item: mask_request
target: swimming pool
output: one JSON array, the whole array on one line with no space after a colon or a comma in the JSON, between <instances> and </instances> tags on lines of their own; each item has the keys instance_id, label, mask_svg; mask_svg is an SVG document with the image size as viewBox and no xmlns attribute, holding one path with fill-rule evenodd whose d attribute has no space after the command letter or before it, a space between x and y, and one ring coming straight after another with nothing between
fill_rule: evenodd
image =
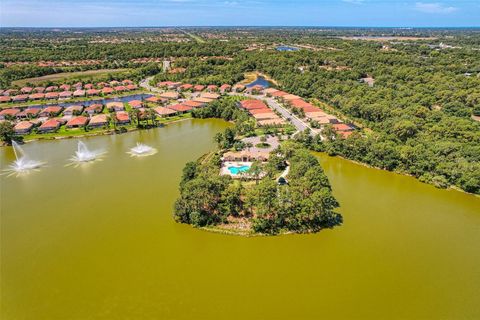
<instances>
[{"instance_id":1,"label":"swimming pool","mask_svg":"<svg viewBox=\"0 0 480 320\"><path fill-rule=\"evenodd\" d=\"M230 166L227 168L231 174L237 175L241 173L246 172L250 169L250 166L246 165L242 165L244 166Z\"/></svg>"}]
</instances>

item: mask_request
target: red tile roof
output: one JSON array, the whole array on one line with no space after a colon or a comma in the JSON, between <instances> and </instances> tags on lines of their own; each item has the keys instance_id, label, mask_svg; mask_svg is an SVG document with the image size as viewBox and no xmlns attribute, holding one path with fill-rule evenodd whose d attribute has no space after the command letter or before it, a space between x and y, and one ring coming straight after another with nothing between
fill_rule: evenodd
<instances>
[{"instance_id":1,"label":"red tile roof","mask_svg":"<svg viewBox=\"0 0 480 320\"><path fill-rule=\"evenodd\" d=\"M17 131L29 131L33 126L33 124L31 122L27 121L21 121L14 126L14 130Z\"/></svg>"},{"instance_id":2,"label":"red tile roof","mask_svg":"<svg viewBox=\"0 0 480 320\"><path fill-rule=\"evenodd\" d=\"M332 124L332 127L337 131L352 131L353 129L352 127L344 123L339 123L335 124Z\"/></svg>"},{"instance_id":3,"label":"red tile roof","mask_svg":"<svg viewBox=\"0 0 480 320\"><path fill-rule=\"evenodd\" d=\"M125 122L130 121L130 118L127 112L121 111L117 112L116 111L115 117L116 115L116 119L120 122Z\"/></svg>"},{"instance_id":4,"label":"red tile roof","mask_svg":"<svg viewBox=\"0 0 480 320\"><path fill-rule=\"evenodd\" d=\"M37 99L41 99L45 98L45 94L43 93L35 93L30 95L29 94L29 99L33 100Z\"/></svg>"},{"instance_id":5,"label":"red tile roof","mask_svg":"<svg viewBox=\"0 0 480 320\"><path fill-rule=\"evenodd\" d=\"M203 85L195 85L194 88L195 91L203 91L205 88L205 86Z\"/></svg>"},{"instance_id":6,"label":"red tile roof","mask_svg":"<svg viewBox=\"0 0 480 320\"><path fill-rule=\"evenodd\" d=\"M14 116L21 111L19 110L21 109L12 108L10 109L5 109L1 111L0 110L0 115L3 116L8 116L6 115Z\"/></svg>"},{"instance_id":7,"label":"red tile roof","mask_svg":"<svg viewBox=\"0 0 480 320\"><path fill-rule=\"evenodd\" d=\"M139 108L143 106L143 102L139 100L131 100L133 101L129 101L128 104L133 108Z\"/></svg>"},{"instance_id":8,"label":"red tile roof","mask_svg":"<svg viewBox=\"0 0 480 320\"><path fill-rule=\"evenodd\" d=\"M60 93L59 96L60 97L62 98L71 97L73 93L70 91L64 91Z\"/></svg>"},{"instance_id":9,"label":"red tile roof","mask_svg":"<svg viewBox=\"0 0 480 320\"><path fill-rule=\"evenodd\" d=\"M268 113L272 113L274 112L270 109L268 108L264 108L262 109L253 109L249 110L249 113L253 115L254 114Z\"/></svg>"},{"instance_id":10,"label":"red tile roof","mask_svg":"<svg viewBox=\"0 0 480 320\"><path fill-rule=\"evenodd\" d=\"M196 101L188 100L182 103L181 104L186 106L194 108L198 108L204 106L204 103L203 103Z\"/></svg>"},{"instance_id":11,"label":"red tile roof","mask_svg":"<svg viewBox=\"0 0 480 320\"><path fill-rule=\"evenodd\" d=\"M57 114L61 112L62 111L62 107L58 106L50 106L41 110L41 113L49 115L50 113L54 114Z\"/></svg>"},{"instance_id":12,"label":"red tile roof","mask_svg":"<svg viewBox=\"0 0 480 320\"><path fill-rule=\"evenodd\" d=\"M178 104L174 105L168 106L168 108L179 112L184 112L192 110L194 108L180 104Z\"/></svg>"},{"instance_id":13,"label":"red tile roof","mask_svg":"<svg viewBox=\"0 0 480 320\"><path fill-rule=\"evenodd\" d=\"M266 104L262 101L258 100L244 100L240 102L242 108L249 110L255 109L259 109L268 108Z\"/></svg>"},{"instance_id":14,"label":"red tile roof","mask_svg":"<svg viewBox=\"0 0 480 320\"><path fill-rule=\"evenodd\" d=\"M113 93L114 90L112 88L108 87L104 87L102 90L102 93L107 94Z\"/></svg>"},{"instance_id":15,"label":"red tile roof","mask_svg":"<svg viewBox=\"0 0 480 320\"><path fill-rule=\"evenodd\" d=\"M51 129L58 128L60 126L60 122L56 119L50 119L45 122L39 127L40 130L45 129Z\"/></svg>"},{"instance_id":16,"label":"red tile roof","mask_svg":"<svg viewBox=\"0 0 480 320\"><path fill-rule=\"evenodd\" d=\"M59 93L55 92L48 92L45 94L45 98L48 99L55 99L59 97Z\"/></svg>"},{"instance_id":17,"label":"red tile roof","mask_svg":"<svg viewBox=\"0 0 480 320\"><path fill-rule=\"evenodd\" d=\"M155 112L159 115L168 115L178 113L176 112L178 111L163 107L157 107L153 109L155 110Z\"/></svg>"},{"instance_id":18,"label":"red tile roof","mask_svg":"<svg viewBox=\"0 0 480 320\"><path fill-rule=\"evenodd\" d=\"M11 97L7 96L0 96L0 103L5 102L9 102L11 99Z\"/></svg>"},{"instance_id":19,"label":"red tile roof","mask_svg":"<svg viewBox=\"0 0 480 320\"><path fill-rule=\"evenodd\" d=\"M68 126L66 127L74 127L85 126L88 122L88 118L84 116L79 116L74 118L73 118L68 121L66 125Z\"/></svg>"},{"instance_id":20,"label":"red tile roof","mask_svg":"<svg viewBox=\"0 0 480 320\"><path fill-rule=\"evenodd\" d=\"M24 95L17 95L12 97L12 101L23 101L27 100L29 96L26 94L22 94Z\"/></svg>"}]
</instances>

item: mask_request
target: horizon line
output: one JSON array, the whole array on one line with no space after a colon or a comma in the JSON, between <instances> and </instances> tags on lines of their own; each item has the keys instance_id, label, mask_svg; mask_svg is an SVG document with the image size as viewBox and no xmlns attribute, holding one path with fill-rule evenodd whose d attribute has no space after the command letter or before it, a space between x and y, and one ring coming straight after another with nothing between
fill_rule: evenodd
<instances>
[{"instance_id":1,"label":"horizon line","mask_svg":"<svg viewBox=\"0 0 480 320\"><path fill-rule=\"evenodd\" d=\"M346 25L165 25L163 26L0 26L0 29L24 29L28 28L33 29L95 29L130 28L132 29L137 28L141 29L142 28L232 28L236 27L251 28L329 28L362 28L385 29L480 29L480 25L476 26L368 26L354 25L350 26Z\"/></svg>"}]
</instances>

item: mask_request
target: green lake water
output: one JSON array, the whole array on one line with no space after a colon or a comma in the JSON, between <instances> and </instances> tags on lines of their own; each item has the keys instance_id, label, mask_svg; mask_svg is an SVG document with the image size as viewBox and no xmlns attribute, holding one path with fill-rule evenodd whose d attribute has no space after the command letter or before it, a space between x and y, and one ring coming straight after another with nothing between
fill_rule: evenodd
<instances>
[{"instance_id":1,"label":"green lake water","mask_svg":"<svg viewBox=\"0 0 480 320\"><path fill-rule=\"evenodd\" d=\"M158 129L113 136L102 136L82 140L92 149L105 148L108 152L101 161L78 167L66 166L76 147L77 140L35 142L24 145L25 151L31 156L47 162L47 166L26 176L0 176L1 242L1 299L0 318L4 320L35 319L378 319L480 319L480 199L460 192L435 189L412 178L369 168L341 159L318 155L340 203L344 222L342 226L316 234L246 238L210 233L175 223L172 218L172 205L178 193L178 183L184 164L215 148L212 139L215 133L222 131L229 125L219 120L189 120ZM125 152L137 142L144 142L158 149L158 154L143 158L133 158ZM1 169L5 169L14 158L12 148L1 148L0 153Z\"/></svg>"}]
</instances>

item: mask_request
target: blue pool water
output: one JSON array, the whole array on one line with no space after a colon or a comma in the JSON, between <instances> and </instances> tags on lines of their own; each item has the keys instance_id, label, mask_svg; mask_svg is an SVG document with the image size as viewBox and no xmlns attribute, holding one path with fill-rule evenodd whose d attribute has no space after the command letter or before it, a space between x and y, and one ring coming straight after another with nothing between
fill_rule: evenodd
<instances>
[{"instance_id":1,"label":"blue pool water","mask_svg":"<svg viewBox=\"0 0 480 320\"><path fill-rule=\"evenodd\" d=\"M245 172L249 170L250 168L250 166L245 165L243 166L232 166L228 167L228 171L229 170L231 174L233 174L237 175L237 174Z\"/></svg>"}]
</instances>

